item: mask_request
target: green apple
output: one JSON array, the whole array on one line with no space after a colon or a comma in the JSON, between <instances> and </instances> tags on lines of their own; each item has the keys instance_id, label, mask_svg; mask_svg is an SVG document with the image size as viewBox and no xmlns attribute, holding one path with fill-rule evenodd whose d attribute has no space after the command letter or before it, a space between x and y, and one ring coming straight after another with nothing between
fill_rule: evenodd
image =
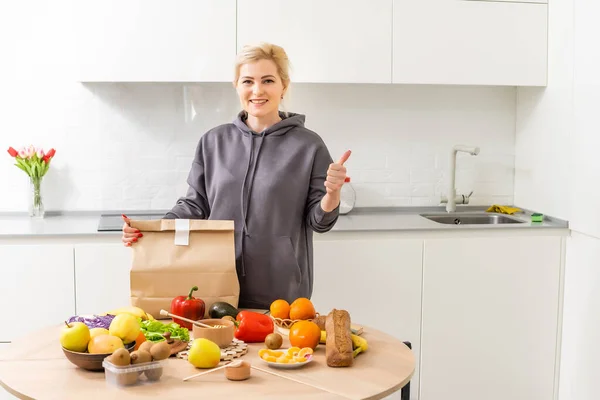
<instances>
[{"instance_id":1,"label":"green apple","mask_svg":"<svg viewBox=\"0 0 600 400\"><path fill-rule=\"evenodd\" d=\"M194 340L188 353L188 361L197 368L213 368L219 364L221 356L221 350L217 344L207 339L201 338Z\"/></svg>"},{"instance_id":2,"label":"green apple","mask_svg":"<svg viewBox=\"0 0 600 400\"><path fill-rule=\"evenodd\" d=\"M66 326L61 329L60 342L63 347L68 350L78 352L85 352L90 340L90 329L82 322L76 322L66 323L65 321Z\"/></svg>"}]
</instances>

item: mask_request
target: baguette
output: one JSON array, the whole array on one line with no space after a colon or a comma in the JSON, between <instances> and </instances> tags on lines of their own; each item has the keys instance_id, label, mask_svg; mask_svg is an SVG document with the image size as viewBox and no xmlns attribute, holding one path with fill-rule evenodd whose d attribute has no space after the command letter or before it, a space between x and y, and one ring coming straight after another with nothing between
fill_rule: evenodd
<instances>
[{"instance_id":1,"label":"baguette","mask_svg":"<svg viewBox=\"0 0 600 400\"><path fill-rule=\"evenodd\" d=\"M326 344L326 362L329 367L345 367L352 366L354 360L351 333L351 322L349 313L345 310L338 310L334 309L327 315L326 322L326 333L327 337Z\"/></svg>"}]
</instances>

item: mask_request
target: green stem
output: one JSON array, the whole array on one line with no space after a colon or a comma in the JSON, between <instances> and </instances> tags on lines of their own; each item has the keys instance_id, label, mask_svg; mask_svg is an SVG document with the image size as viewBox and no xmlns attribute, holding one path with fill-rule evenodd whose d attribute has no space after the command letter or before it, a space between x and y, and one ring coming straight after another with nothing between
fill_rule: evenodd
<instances>
[{"instance_id":1,"label":"green stem","mask_svg":"<svg viewBox=\"0 0 600 400\"><path fill-rule=\"evenodd\" d=\"M31 178L31 182L33 186L33 204L35 208L39 208L40 207L42 202L41 193L41 179L37 178Z\"/></svg>"},{"instance_id":2,"label":"green stem","mask_svg":"<svg viewBox=\"0 0 600 400\"><path fill-rule=\"evenodd\" d=\"M192 298L193 292L198 290L198 288L199 287L196 286L192 287L187 298L187 300L191 300Z\"/></svg>"}]
</instances>

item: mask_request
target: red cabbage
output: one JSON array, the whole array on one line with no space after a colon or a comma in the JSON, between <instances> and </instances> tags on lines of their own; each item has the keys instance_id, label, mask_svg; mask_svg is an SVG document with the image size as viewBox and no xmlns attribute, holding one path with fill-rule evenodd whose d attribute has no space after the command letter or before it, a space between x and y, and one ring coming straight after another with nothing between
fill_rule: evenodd
<instances>
[{"instance_id":1,"label":"red cabbage","mask_svg":"<svg viewBox=\"0 0 600 400\"><path fill-rule=\"evenodd\" d=\"M109 329L110 324L115 316L108 314L109 315L101 316L96 315L92 316L73 316L68 319L67 323L74 322L82 322L91 329L94 328L102 328Z\"/></svg>"}]
</instances>

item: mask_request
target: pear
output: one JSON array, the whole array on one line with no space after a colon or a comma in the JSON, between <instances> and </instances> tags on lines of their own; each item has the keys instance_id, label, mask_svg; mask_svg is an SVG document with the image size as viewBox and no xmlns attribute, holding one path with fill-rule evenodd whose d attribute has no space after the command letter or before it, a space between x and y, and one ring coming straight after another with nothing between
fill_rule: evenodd
<instances>
[{"instance_id":1,"label":"pear","mask_svg":"<svg viewBox=\"0 0 600 400\"><path fill-rule=\"evenodd\" d=\"M211 368L215 367L219 364L221 356L221 350L217 344L205 338L199 338L194 340L188 354L188 361L197 368Z\"/></svg>"}]
</instances>

